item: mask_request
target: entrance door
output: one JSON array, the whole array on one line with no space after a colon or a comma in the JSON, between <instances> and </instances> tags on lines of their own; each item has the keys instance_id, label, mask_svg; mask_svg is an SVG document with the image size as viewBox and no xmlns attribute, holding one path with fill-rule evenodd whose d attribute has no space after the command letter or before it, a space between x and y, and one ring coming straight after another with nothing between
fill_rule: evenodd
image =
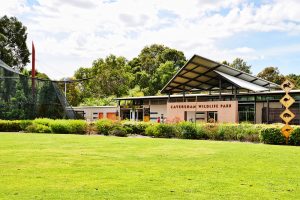
<instances>
[{"instance_id":1,"label":"entrance door","mask_svg":"<svg viewBox=\"0 0 300 200\"><path fill-rule=\"evenodd\" d=\"M218 120L218 112L216 111L211 111L207 112L207 122L214 123L216 123Z\"/></svg>"}]
</instances>

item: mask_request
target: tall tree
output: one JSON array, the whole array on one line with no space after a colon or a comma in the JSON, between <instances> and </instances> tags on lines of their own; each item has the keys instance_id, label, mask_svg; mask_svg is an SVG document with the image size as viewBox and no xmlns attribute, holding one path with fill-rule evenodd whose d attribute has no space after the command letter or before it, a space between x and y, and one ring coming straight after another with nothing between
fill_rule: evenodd
<instances>
[{"instance_id":1,"label":"tall tree","mask_svg":"<svg viewBox=\"0 0 300 200\"><path fill-rule=\"evenodd\" d=\"M232 67L244 72L251 74L252 74L251 69L251 65L248 65L244 60L240 58L236 58L230 65L230 67ZM227 65L229 63L225 61Z\"/></svg>"},{"instance_id":2,"label":"tall tree","mask_svg":"<svg viewBox=\"0 0 300 200\"><path fill-rule=\"evenodd\" d=\"M94 61L92 68L81 68L75 72L75 78L78 79L88 78L92 78L92 79L85 81L81 84L81 90L85 98L96 97L96 98L103 97L107 97L112 95L121 96L126 94L130 87L131 82L134 78L127 63L127 60L123 57L118 57L114 55L110 55L104 59L100 58L100 59Z\"/></svg>"},{"instance_id":3,"label":"tall tree","mask_svg":"<svg viewBox=\"0 0 300 200\"><path fill-rule=\"evenodd\" d=\"M186 59L183 52L162 45L156 44L152 44L154 45L144 47L141 52L137 57L132 59L129 63L134 74L135 78L132 83L132 87L139 85L142 91L147 95L154 95L158 93L158 92L167 82L175 73L179 68L183 66L186 61ZM162 74L162 71L167 72Z\"/></svg>"},{"instance_id":4,"label":"tall tree","mask_svg":"<svg viewBox=\"0 0 300 200\"><path fill-rule=\"evenodd\" d=\"M22 70L29 61L29 58L30 54L26 44L27 37L26 28L20 21L18 21L16 17L10 17L4 16L0 18L0 59L4 61L7 64L15 69L20 70Z\"/></svg>"},{"instance_id":5,"label":"tall tree","mask_svg":"<svg viewBox=\"0 0 300 200\"><path fill-rule=\"evenodd\" d=\"M278 68L276 67L267 67L261 71L257 76L261 78L277 84L281 84L284 80L284 76L281 74L280 73Z\"/></svg>"},{"instance_id":6,"label":"tall tree","mask_svg":"<svg viewBox=\"0 0 300 200\"><path fill-rule=\"evenodd\" d=\"M290 74L285 77L285 78L290 80L294 83L296 88L299 89L300 89L300 75L292 74Z\"/></svg>"}]
</instances>

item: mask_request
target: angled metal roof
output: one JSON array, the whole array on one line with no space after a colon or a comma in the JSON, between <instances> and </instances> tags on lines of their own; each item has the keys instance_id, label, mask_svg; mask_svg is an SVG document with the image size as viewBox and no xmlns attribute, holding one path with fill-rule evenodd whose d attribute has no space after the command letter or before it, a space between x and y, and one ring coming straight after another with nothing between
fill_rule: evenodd
<instances>
[{"instance_id":1,"label":"angled metal roof","mask_svg":"<svg viewBox=\"0 0 300 200\"><path fill-rule=\"evenodd\" d=\"M2 67L7 70L13 72L17 74L20 74L20 72L10 67L0 59L0 67Z\"/></svg>"},{"instance_id":2,"label":"angled metal roof","mask_svg":"<svg viewBox=\"0 0 300 200\"><path fill-rule=\"evenodd\" d=\"M231 89L233 85L241 89L255 91L262 91L279 88L279 85L257 77L217 62L208 59L197 55L194 55L174 76L164 87L161 91L161 93L177 93L185 91L187 92L198 91L206 91L219 89L219 79L222 78L222 89Z\"/></svg>"}]
</instances>

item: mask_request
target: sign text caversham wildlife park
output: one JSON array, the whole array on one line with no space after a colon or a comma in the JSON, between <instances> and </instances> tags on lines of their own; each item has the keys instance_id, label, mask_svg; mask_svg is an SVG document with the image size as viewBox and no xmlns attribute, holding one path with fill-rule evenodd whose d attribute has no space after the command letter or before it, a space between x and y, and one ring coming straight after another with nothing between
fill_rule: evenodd
<instances>
[{"instance_id":1,"label":"sign text caversham wildlife park","mask_svg":"<svg viewBox=\"0 0 300 200\"><path fill-rule=\"evenodd\" d=\"M210 108L231 108L232 105L230 104L210 104L212 105L206 104L203 104L199 105L171 105L171 109L188 109L195 108L193 109L200 108L207 108L205 109Z\"/></svg>"}]
</instances>

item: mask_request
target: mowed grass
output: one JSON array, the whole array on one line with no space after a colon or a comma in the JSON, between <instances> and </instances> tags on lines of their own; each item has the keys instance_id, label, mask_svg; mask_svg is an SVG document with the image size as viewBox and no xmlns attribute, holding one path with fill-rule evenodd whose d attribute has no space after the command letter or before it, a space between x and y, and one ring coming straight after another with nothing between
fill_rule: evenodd
<instances>
[{"instance_id":1,"label":"mowed grass","mask_svg":"<svg viewBox=\"0 0 300 200\"><path fill-rule=\"evenodd\" d=\"M275 146L259 144L232 142L201 141L169 139L133 138L124 138L97 136L69 135L0 133L0 199L300 199L300 151L299 147L283 146Z\"/></svg>"}]
</instances>

